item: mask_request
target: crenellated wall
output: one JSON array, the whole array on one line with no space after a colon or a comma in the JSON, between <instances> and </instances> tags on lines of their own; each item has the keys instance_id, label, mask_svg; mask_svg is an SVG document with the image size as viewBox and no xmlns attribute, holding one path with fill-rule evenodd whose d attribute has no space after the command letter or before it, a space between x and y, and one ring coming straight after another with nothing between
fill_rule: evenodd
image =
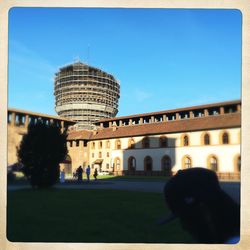
<instances>
[{"instance_id":1,"label":"crenellated wall","mask_svg":"<svg viewBox=\"0 0 250 250\"><path fill-rule=\"evenodd\" d=\"M8 158L7 166L11 165L17 162L17 150L19 146L22 139L23 135L27 133L28 125L31 123L35 123L39 120L45 123L54 123L58 125L62 130L62 131L66 129L66 130L71 126L75 124L73 121L55 116L26 111L22 110L14 109L9 108L11 109L8 109L8 155L7 160Z\"/></svg>"},{"instance_id":2,"label":"crenellated wall","mask_svg":"<svg viewBox=\"0 0 250 250\"><path fill-rule=\"evenodd\" d=\"M104 171L111 172L116 175L132 175L136 174L143 175L159 175L174 174L180 169L191 167L201 167L214 169L220 178L231 178L240 179L241 157L240 145L241 117L241 101L232 101L230 102L218 103L174 110L150 113L125 117L119 117L98 122L99 126L96 130L81 130L79 131L69 130L67 141L68 154L66 160L61 164L61 168L65 169L69 176L81 165L84 168L90 164L92 172L96 167L99 171ZM58 117L24 111L8 109L8 165L15 163L17 160L16 152L23 135L27 132L28 123L40 120L46 123L53 122L57 123L62 129L67 129L75 123L73 121Z\"/></svg>"}]
</instances>

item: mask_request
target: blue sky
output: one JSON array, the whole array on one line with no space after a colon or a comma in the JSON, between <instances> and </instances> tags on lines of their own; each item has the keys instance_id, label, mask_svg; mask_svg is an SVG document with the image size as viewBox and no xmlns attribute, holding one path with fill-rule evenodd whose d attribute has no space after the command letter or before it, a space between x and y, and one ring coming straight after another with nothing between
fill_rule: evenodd
<instances>
[{"instance_id":1,"label":"blue sky","mask_svg":"<svg viewBox=\"0 0 250 250\"><path fill-rule=\"evenodd\" d=\"M8 105L11 107L55 115L54 109L53 82L55 72L63 65L72 63L78 59L112 74L120 81L121 89L118 116L128 115L223 101L241 99L241 51L242 19L241 12L237 10L147 9L98 9L78 8L12 8L9 13L9 28Z\"/></svg>"}]
</instances>

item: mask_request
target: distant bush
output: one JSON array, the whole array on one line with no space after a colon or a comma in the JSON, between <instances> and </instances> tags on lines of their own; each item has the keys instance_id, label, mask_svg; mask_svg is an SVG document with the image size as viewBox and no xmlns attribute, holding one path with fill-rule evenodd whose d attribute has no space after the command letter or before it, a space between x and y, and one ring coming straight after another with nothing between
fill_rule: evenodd
<instances>
[{"instance_id":1,"label":"distant bush","mask_svg":"<svg viewBox=\"0 0 250 250\"><path fill-rule=\"evenodd\" d=\"M16 177L16 175L11 171L10 170L7 174L7 181L10 182L14 181Z\"/></svg>"},{"instance_id":2,"label":"distant bush","mask_svg":"<svg viewBox=\"0 0 250 250\"><path fill-rule=\"evenodd\" d=\"M23 166L22 170L24 174L30 182L33 187L48 187L54 185L59 179L59 163L62 162L67 154L66 137L66 133L62 133L59 127L54 124L46 124L39 121L35 124L30 124L28 128L27 134L23 136L18 152L18 160Z\"/></svg>"},{"instance_id":3,"label":"distant bush","mask_svg":"<svg viewBox=\"0 0 250 250\"><path fill-rule=\"evenodd\" d=\"M12 171L19 172L21 172L23 167L23 165L17 162L13 164L8 166L8 169Z\"/></svg>"}]
</instances>

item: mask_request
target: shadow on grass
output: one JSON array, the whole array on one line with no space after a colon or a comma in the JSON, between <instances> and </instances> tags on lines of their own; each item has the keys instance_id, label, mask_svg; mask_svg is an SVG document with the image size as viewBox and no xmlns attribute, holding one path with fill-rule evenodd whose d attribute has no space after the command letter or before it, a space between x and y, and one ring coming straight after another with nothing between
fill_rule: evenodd
<instances>
[{"instance_id":1,"label":"shadow on grass","mask_svg":"<svg viewBox=\"0 0 250 250\"><path fill-rule=\"evenodd\" d=\"M128 181L160 181L164 182L168 181L171 177L167 176L142 176L138 175L128 176L124 176L104 175L99 175L98 178L99 181L105 180L110 181L123 181L121 180ZM21 176L23 177L18 177L8 180L8 185L24 185L29 184L29 182L25 176ZM65 181L69 183L79 183L76 179L70 176L67 176ZM83 181L86 181L87 179L86 175L83 175ZM90 176L90 180L94 180L94 176Z\"/></svg>"},{"instance_id":2,"label":"shadow on grass","mask_svg":"<svg viewBox=\"0 0 250 250\"><path fill-rule=\"evenodd\" d=\"M166 176L150 176L132 175L123 176L105 175L99 175L98 178L98 180L110 180L114 181L118 180L133 181L166 181L170 179L172 177ZM67 181L72 181L77 179L70 178L67 178ZM86 175L83 175L83 180L85 180L87 179ZM94 180L93 176L90 176L90 180Z\"/></svg>"},{"instance_id":3,"label":"shadow on grass","mask_svg":"<svg viewBox=\"0 0 250 250\"><path fill-rule=\"evenodd\" d=\"M174 221L166 225L158 226L155 223L160 217L168 212L164 202L162 194L111 190L60 190L52 188L48 190L20 190L12 192L8 192L7 217L7 236L10 241L19 242L83 242L122 243L193 243L192 239L181 227L178 221Z\"/></svg>"}]
</instances>

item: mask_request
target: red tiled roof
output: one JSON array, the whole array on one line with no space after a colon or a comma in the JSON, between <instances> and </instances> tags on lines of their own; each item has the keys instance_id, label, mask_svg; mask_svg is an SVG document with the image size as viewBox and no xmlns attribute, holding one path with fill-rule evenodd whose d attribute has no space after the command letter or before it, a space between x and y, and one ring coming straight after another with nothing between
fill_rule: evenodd
<instances>
[{"instance_id":1,"label":"red tiled roof","mask_svg":"<svg viewBox=\"0 0 250 250\"><path fill-rule=\"evenodd\" d=\"M188 111L192 111L209 108L216 107L225 106L230 105L241 104L241 100L231 100L233 101L229 101L214 103L202 105L193 106L175 109L165 110L154 112L144 113L140 114L136 114L127 116L123 116L105 119L102 119L95 123L98 124L104 122L122 120L124 119L137 118L149 116L166 114L182 112Z\"/></svg>"},{"instance_id":2,"label":"red tiled roof","mask_svg":"<svg viewBox=\"0 0 250 250\"><path fill-rule=\"evenodd\" d=\"M89 130L81 130L79 131L70 131L68 134L67 139L70 140L78 140L82 139L85 140L89 140L93 132Z\"/></svg>"},{"instance_id":3,"label":"red tiled roof","mask_svg":"<svg viewBox=\"0 0 250 250\"><path fill-rule=\"evenodd\" d=\"M148 135L170 133L174 133L194 131L215 129L232 128L241 126L241 113L229 113L231 114L217 115L209 116L189 119L185 119L147 124L124 126L121 127L117 126L115 131L113 128L101 128L96 131L96 133L89 131L78 131L71 134L70 135L69 139L89 139L93 140L113 138L127 137Z\"/></svg>"}]
</instances>

